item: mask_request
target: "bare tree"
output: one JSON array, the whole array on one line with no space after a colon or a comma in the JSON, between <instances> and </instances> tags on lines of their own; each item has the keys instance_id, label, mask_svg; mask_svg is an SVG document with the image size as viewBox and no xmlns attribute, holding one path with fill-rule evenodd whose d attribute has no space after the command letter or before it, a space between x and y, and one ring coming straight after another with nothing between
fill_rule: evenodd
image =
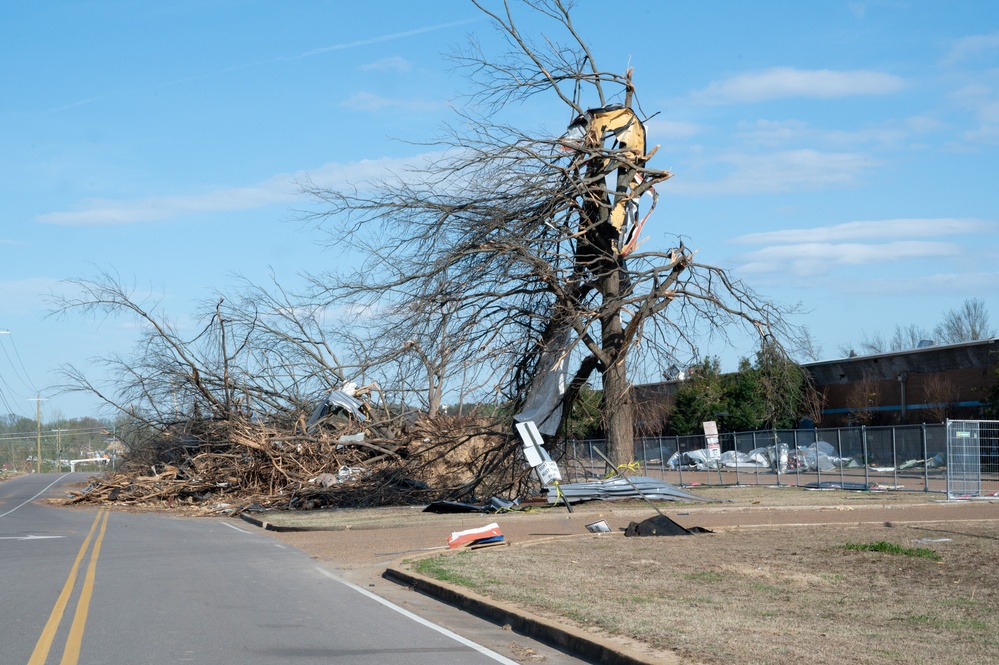
<instances>
[{"instance_id":1,"label":"bare tree","mask_svg":"<svg viewBox=\"0 0 999 665\"><path fill-rule=\"evenodd\" d=\"M958 400L958 390L952 381L935 374L925 376L923 383L924 402L926 406L926 411L934 422L944 423L951 414Z\"/></svg>"},{"instance_id":2,"label":"bare tree","mask_svg":"<svg viewBox=\"0 0 999 665\"><path fill-rule=\"evenodd\" d=\"M671 174L648 165L659 146L648 150L632 70L617 73L600 69L588 45L576 31L570 12L573 3L558 0L504 1L498 11L472 0L504 38L508 52L489 56L474 41L453 56L457 66L469 72L474 89L457 118L432 145L439 157L399 178L339 190L310 185L305 188L324 205L311 219L329 234L331 243L365 253L365 262L357 271L316 276L316 299L378 308L391 323L385 334L392 334L404 322L409 335L453 340L447 354L454 367L475 367L476 380L525 410L532 402L545 403L547 425L566 417L572 402L595 371L601 378L603 420L612 461L620 465L633 459L634 404L629 371L652 358L665 364L698 356L697 345L705 329L722 336L739 323L768 341L784 331L780 312L716 266L701 264L678 237L667 249L638 247L645 220L637 210ZM505 107L547 94L569 130L524 132L501 122ZM521 33L514 13L524 8L548 19L551 30L536 40ZM567 373L567 388L551 395Z\"/></svg>"},{"instance_id":3,"label":"bare tree","mask_svg":"<svg viewBox=\"0 0 999 665\"><path fill-rule=\"evenodd\" d=\"M879 382L865 374L862 379L850 386L847 398L847 405L850 412L851 420L855 423L863 425L871 425L875 420L877 410L881 403Z\"/></svg>"},{"instance_id":4,"label":"bare tree","mask_svg":"<svg viewBox=\"0 0 999 665\"><path fill-rule=\"evenodd\" d=\"M865 333L859 345L860 349L867 354L877 354L901 351L917 348L920 342L929 339L931 335L928 330L916 324L911 324L906 326L896 325L891 338L885 338L880 332L869 336Z\"/></svg>"},{"instance_id":5,"label":"bare tree","mask_svg":"<svg viewBox=\"0 0 999 665\"><path fill-rule=\"evenodd\" d=\"M937 340L943 343L959 343L987 339L996 336L996 329L990 325L988 311L983 299L966 299L959 308L952 308L945 313L942 320L933 330Z\"/></svg>"}]
</instances>

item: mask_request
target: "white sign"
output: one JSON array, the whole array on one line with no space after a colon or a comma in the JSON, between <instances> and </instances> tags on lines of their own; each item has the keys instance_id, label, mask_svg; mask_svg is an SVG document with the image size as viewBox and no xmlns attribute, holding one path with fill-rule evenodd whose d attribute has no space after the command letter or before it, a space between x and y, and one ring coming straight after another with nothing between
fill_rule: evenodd
<instances>
[{"instance_id":1,"label":"white sign","mask_svg":"<svg viewBox=\"0 0 999 665\"><path fill-rule=\"evenodd\" d=\"M526 421L515 424L515 428L522 438L525 457L532 468L536 469L542 485L546 486L562 479L557 463L552 460L543 446L543 439L538 429L533 421Z\"/></svg>"},{"instance_id":2,"label":"white sign","mask_svg":"<svg viewBox=\"0 0 999 665\"><path fill-rule=\"evenodd\" d=\"M540 481L544 487L562 479L557 463L549 459L536 467Z\"/></svg>"},{"instance_id":3,"label":"white sign","mask_svg":"<svg viewBox=\"0 0 999 665\"><path fill-rule=\"evenodd\" d=\"M706 440L709 459L720 460L721 455L720 450L720 445L716 421L708 421L702 423Z\"/></svg>"}]
</instances>

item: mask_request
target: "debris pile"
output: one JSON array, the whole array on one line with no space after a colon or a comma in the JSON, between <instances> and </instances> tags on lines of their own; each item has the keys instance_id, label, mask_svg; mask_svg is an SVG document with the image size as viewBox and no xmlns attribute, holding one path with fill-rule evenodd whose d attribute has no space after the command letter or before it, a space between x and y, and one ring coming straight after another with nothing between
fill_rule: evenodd
<instances>
[{"instance_id":1,"label":"debris pile","mask_svg":"<svg viewBox=\"0 0 999 665\"><path fill-rule=\"evenodd\" d=\"M340 413L331 421L327 414L286 427L268 426L252 419L186 422L184 432L163 434L141 451L127 457L124 467L92 478L89 487L71 493L67 503L113 503L121 505L174 508L188 506L195 512L240 514L245 511L276 509L311 509L323 507L366 507L413 504L452 500L474 500L476 496L509 494L524 474L509 463L515 456L503 453L511 438L475 420L445 417L419 420L393 438L382 437L353 413Z\"/></svg>"},{"instance_id":2,"label":"debris pile","mask_svg":"<svg viewBox=\"0 0 999 665\"><path fill-rule=\"evenodd\" d=\"M831 471L837 469L863 466L855 457L849 456L840 457L832 444L824 441L818 441L806 447L799 446L792 448L783 443L772 446L756 448L746 453L735 451L728 451L713 459L707 449L694 450L674 453L667 462L667 468L674 469L713 470L721 468L756 469L760 468L783 472L793 469L804 471Z\"/></svg>"}]
</instances>

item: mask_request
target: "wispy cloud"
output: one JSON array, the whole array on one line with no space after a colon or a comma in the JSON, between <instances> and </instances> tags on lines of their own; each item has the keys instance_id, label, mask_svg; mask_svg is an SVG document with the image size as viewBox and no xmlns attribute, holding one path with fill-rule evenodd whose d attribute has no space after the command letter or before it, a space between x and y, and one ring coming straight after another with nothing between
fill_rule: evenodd
<instances>
[{"instance_id":1,"label":"wispy cloud","mask_svg":"<svg viewBox=\"0 0 999 665\"><path fill-rule=\"evenodd\" d=\"M956 294L987 294L992 292L995 284L999 281L999 272L940 273L916 275L902 279L856 280L845 280L837 284L844 294L851 296L876 297L880 298L889 293L896 297L915 296L922 300L933 297L943 297L952 301Z\"/></svg>"},{"instance_id":2,"label":"wispy cloud","mask_svg":"<svg viewBox=\"0 0 999 665\"><path fill-rule=\"evenodd\" d=\"M78 210L55 212L39 215L38 222L66 226L109 226L174 218L196 213L227 212L260 208L290 200L298 190L290 176L276 176L268 180L251 186L219 189L199 194L175 195L142 198L133 200L89 199L82 201Z\"/></svg>"},{"instance_id":3,"label":"wispy cloud","mask_svg":"<svg viewBox=\"0 0 999 665\"><path fill-rule=\"evenodd\" d=\"M316 169L285 174L278 174L258 183L246 186L223 188L196 194L177 194L123 200L107 199L88 199L81 202L75 210L50 212L37 217L41 223L65 226L107 226L148 222L178 218L193 214L234 212L290 203L301 198L301 183L307 182L318 187L339 187L373 181L424 163L426 154L408 158L386 158L347 163L328 163Z\"/></svg>"},{"instance_id":4,"label":"wispy cloud","mask_svg":"<svg viewBox=\"0 0 999 665\"><path fill-rule=\"evenodd\" d=\"M999 226L996 222L971 218L915 218L866 221L857 221L812 228L800 228L748 234L735 238L733 242L739 244L787 244L836 242L921 237L948 237L962 234L993 233L999 230Z\"/></svg>"},{"instance_id":5,"label":"wispy cloud","mask_svg":"<svg viewBox=\"0 0 999 665\"><path fill-rule=\"evenodd\" d=\"M153 90L212 78L233 72L275 63L291 61L314 57L328 53L384 43L409 37L462 26L481 21L481 17L425 26L405 31L392 33L334 44L308 50L297 54L280 56L256 61L238 64L204 73L138 87L132 90ZM50 110L47 112L58 112L109 98L126 92L121 91L97 96L64 104Z\"/></svg>"},{"instance_id":6,"label":"wispy cloud","mask_svg":"<svg viewBox=\"0 0 999 665\"><path fill-rule=\"evenodd\" d=\"M989 34L968 36L960 39L955 42L944 59L944 64L953 65L966 60L971 59L985 53L999 49L999 32L994 32Z\"/></svg>"},{"instance_id":7,"label":"wispy cloud","mask_svg":"<svg viewBox=\"0 0 999 665\"><path fill-rule=\"evenodd\" d=\"M893 94L906 86L902 78L888 73L866 70L837 71L833 70L805 70L788 67L777 67L760 71L743 73L724 80L712 83L705 88L692 94L693 101L703 104L714 104L751 103L784 98L802 98L831 99L862 95Z\"/></svg>"},{"instance_id":8,"label":"wispy cloud","mask_svg":"<svg viewBox=\"0 0 999 665\"><path fill-rule=\"evenodd\" d=\"M47 313L49 306L45 299L46 294L53 292L61 286L60 280L41 277L28 278L13 280L0 280L0 299L4 304L4 316L34 315ZM0 329L6 329L9 323L4 322Z\"/></svg>"},{"instance_id":9,"label":"wispy cloud","mask_svg":"<svg viewBox=\"0 0 999 665\"><path fill-rule=\"evenodd\" d=\"M967 248L951 240L957 235L992 234L999 230L999 224L993 221L970 218L907 218L853 222L810 228L798 228L748 234L734 238L734 244L767 246L738 255L739 270L744 273L807 276L823 275L843 266L879 265L913 259L936 259L957 257L967 253Z\"/></svg>"},{"instance_id":10,"label":"wispy cloud","mask_svg":"<svg viewBox=\"0 0 999 665\"><path fill-rule=\"evenodd\" d=\"M690 195L739 195L808 190L816 190L854 185L865 171L881 163L877 160L861 153L834 153L811 150L791 150L764 154L732 153L718 157L704 166L729 172L725 175L713 180L685 181L682 175L671 181L671 193Z\"/></svg>"},{"instance_id":11,"label":"wispy cloud","mask_svg":"<svg viewBox=\"0 0 999 665\"><path fill-rule=\"evenodd\" d=\"M704 128L702 126L695 123L680 121L673 121L655 118L645 123L646 131L650 141L655 142L661 140L690 138L702 132Z\"/></svg>"},{"instance_id":12,"label":"wispy cloud","mask_svg":"<svg viewBox=\"0 0 999 665\"><path fill-rule=\"evenodd\" d=\"M341 103L342 107L356 110L371 111L379 111L387 109L398 109L416 112L435 111L447 107L444 102L430 100L410 99L400 99L390 98L367 92L357 92Z\"/></svg>"},{"instance_id":13,"label":"wispy cloud","mask_svg":"<svg viewBox=\"0 0 999 665\"><path fill-rule=\"evenodd\" d=\"M825 274L838 267L888 263L911 259L950 257L957 256L964 250L955 243L919 241L897 241L879 244L814 242L768 247L739 256L739 271L746 274L779 272L786 275L812 276Z\"/></svg>"},{"instance_id":14,"label":"wispy cloud","mask_svg":"<svg viewBox=\"0 0 999 665\"><path fill-rule=\"evenodd\" d=\"M738 123L735 137L747 143L770 147L807 142L814 145L821 145L840 148L861 145L896 145L924 126L927 132L930 126L927 120L914 120L912 124L907 122L899 126L872 127L855 130L831 130L815 128L800 120L784 120L778 121L762 119L754 121L743 121Z\"/></svg>"},{"instance_id":15,"label":"wispy cloud","mask_svg":"<svg viewBox=\"0 0 999 665\"><path fill-rule=\"evenodd\" d=\"M397 56L392 56L379 59L373 62L364 64L359 67L363 71L388 71L398 73L408 73L412 68L412 63L404 58Z\"/></svg>"},{"instance_id":16,"label":"wispy cloud","mask_svg":"<svg viewBox=\"0 0 999 665\"><path fill-rule=\"evenodd\" d=\"M411 30L387 34L374 37L335 44L310 50L286 59L292 59L310 57L334 51L342 50L377 44L436 31L458 27L483 20L480 17L415 28Z\"/></svg>"}]
</instances>

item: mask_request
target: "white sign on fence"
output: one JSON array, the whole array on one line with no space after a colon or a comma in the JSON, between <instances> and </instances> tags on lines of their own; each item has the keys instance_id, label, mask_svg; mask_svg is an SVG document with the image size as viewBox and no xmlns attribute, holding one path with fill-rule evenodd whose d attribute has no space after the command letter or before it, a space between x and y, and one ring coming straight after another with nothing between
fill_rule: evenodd
<instances>
[{"instance_id":1,"label":"white sign on fence","mask_svg":"<svg viewBox=\"0 0 999 665\"><path fill-rule=\"evenodd\" d=\"M721 454L717 425L715 421L702 422L705 436L709 459L720 460Z\"/></svg>"}]
</instances>

